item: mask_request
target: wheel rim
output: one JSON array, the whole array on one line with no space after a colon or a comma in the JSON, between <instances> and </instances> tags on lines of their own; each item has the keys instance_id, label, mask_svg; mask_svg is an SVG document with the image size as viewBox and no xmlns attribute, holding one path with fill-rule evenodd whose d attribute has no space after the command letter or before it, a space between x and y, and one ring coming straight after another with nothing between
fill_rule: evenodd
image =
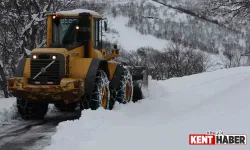
<instances>
[{"instance_id":1,"label":"wheel rim","mask_svg":"<svg viewBox=\"0 0 250 150\"><path fill-rule=\"evenodd\" d=\"M102 101L101 106L104 108L108 107L107 106L107 89L104 87L102 91Z\"/></svg>"},{"instance_id":2,"label":"wheel rim","mask_svg":"<svg viewBox=\"0 0 250 150\"><path fill-rule=\"evenodd\" d=\"M126 101L128 101L129 102L131 98L131 92L132 94L131 88L129 80L126 85L126 90L125 88L126 92Z\"/></svg>"}]
</instances>

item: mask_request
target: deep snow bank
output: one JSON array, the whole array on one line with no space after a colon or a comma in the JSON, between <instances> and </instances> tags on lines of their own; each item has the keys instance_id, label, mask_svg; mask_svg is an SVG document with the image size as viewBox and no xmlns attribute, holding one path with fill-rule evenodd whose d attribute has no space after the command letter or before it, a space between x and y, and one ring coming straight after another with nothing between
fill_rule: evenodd
<instances>
[{"instance_id":1,"label":"deep snow bank","mask_svg":"<svg viewBox=\"0 0 250 150\"><path fill-rule=\"evenodd\" d=\"M19 114L18 113L16 105L16 98L1 98L0 101L0 126L5 125L3 124L8 124L13 123L14 120L21 120L21 118ZM48 110L47 115L53 114L54 113L59 111L54 107L54 105L53 104L49 104L49 106Z\"/></svg>"},{"instance_id":2,"label":"deep snow bank","mask_svg":"<svg viewBox=\"0 0 250 150\"><path fill-rule=\"evenodd\" d=\"M0 126L4 124L10 123L13 120L19 118L19 116L17 112L16 103L15 98L9 98L3 99L5 98L1 99L0 100Z\"/></svg>"},{"instance_id":3,"label":"deep snow bank","mask_svg":"<svg viewBox=\"0 0 250 150\"><path fill-rule=\"evenodd\" d=\"M249 146L219 146L215 147L207 146L188 146L188 134L193 133L205 133L210 130L221 130L225 133L244 134L250 134L250 123L249 119L250 109L249 93L250 85L250 67L242 67L240 68L228 69L212 72L194 75L181 78L175 78L164 81L150 81L148 98L135 104L121 105L117 105L113 111L108 111L101 109L94 111L87 110L82 112L82 117L76 121L68 121L59 124L57 133L52 138L51 145L46 148L46 150L55 149L66 150L71 149L78 150L82 149L89 150L109 149L120 150L136 150L141 149L146 150L159 149L179 149L183 150L192 149L218 149L222 150L238 149L249 149Z\"/></svg>"}]
</instances>

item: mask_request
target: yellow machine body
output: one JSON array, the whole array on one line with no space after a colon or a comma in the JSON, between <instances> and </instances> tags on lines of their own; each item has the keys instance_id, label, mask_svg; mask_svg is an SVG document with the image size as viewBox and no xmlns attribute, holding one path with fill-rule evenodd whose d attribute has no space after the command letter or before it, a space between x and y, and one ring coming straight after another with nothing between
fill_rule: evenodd
<instances>
[{"instance_id":1,"label":"yellow machine body","mask_svg":"<svg viewBox=\"0 0 250 150\"><path fill-rule=\"evenodd\" d=\"M107 55L106 51L102 47L98 47L94 44L97 42L101 42L101 22L103 21L103 17L95 13L84 12L76 13L72 12L72 13L59 12L59 13L47 15L47 38L46 47L33 49L29 58L23 58L19 63L17 68L15 77L8 79L8 91L16 97L21 97L27 100L34 101L46 101L51 102L62 101L65 103L72 103L81 100L84 95L89 92L90 93L93 87L93 79L98 68L102 68L107 74L110 81L112 81L118 64L114 62L110 62L109 60L119 56L118 50L114 48L111 54ZM79 19L83 18L89 20L88 35L90 37L83 40L78 43L80 45L69 44L65 46L62 43L60 46L56 46L54 36L53 21L53 19L72 19ZM47 76L43 75L44 72L36 77L37 74L42 71L40 66L45 67L44 71L51 72ZM81 29L81 25L74 28L78 34L77 30ZM46 66L51 62L52 64L47 69ZM54 81L57 77L56 74L59 74L58 80ZM83 45L87 43L87 46ZM52 61L56 61L53 64Z\"/></svg>"}]
</instances>

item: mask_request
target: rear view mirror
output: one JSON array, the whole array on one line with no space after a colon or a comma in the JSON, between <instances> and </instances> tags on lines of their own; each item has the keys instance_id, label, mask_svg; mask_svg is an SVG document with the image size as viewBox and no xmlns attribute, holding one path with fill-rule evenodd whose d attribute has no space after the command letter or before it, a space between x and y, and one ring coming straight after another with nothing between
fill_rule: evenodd
<instances>
[{"instance_id":1,"label":"rear view mirror","mask_svg":"<svg viewBox=\"0 0 250 150\"><path fill-rule=\"evenodd\" d=\"M104 30L107 31L107 23L108 22L104 21Z\"/></svg>"}]
</instances>

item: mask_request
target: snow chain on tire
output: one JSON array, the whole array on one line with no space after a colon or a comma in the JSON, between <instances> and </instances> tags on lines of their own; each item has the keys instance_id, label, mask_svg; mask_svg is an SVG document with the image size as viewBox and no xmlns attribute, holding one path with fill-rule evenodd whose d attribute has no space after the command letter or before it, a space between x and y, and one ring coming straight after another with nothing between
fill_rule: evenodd
<instances>
[{"instance_id":1,"label":"snow chain on tire","mask_svg":"<svg viewBox=\"0 0 250 150\"><path fill-rule=\"evenodd\" d=\"M107 104L105 109L109 109L110 107L110 97L109 84L109 80L106 74L103 70L98 70L95 79L95 83L94 92L93 90L91 97L90 95L90 99L87 100L86 105L87 103L87 108L92 108L90 109L95 110L102 106L102 98L104 95L104 93L102 91L104 87L106 90L106 94Z\"/></svg>"},{"instance_id":2,"label":"snow chain on tire","mask_svg":"<svg viewBox=\"0 0 250 150\"><path fill-rule=\"evenodd\" d=\"M111 101L119 101L117 102L125 104L133 100L133 83L132 76L127 68L123 66L124 71L123 72L121 76L120 84L119 88L115 89L111 89ZM127 100L126 95L126 87L128 83L128 87L129 86L131 90L130 96Z\"/></svg>"}]
</instances>

